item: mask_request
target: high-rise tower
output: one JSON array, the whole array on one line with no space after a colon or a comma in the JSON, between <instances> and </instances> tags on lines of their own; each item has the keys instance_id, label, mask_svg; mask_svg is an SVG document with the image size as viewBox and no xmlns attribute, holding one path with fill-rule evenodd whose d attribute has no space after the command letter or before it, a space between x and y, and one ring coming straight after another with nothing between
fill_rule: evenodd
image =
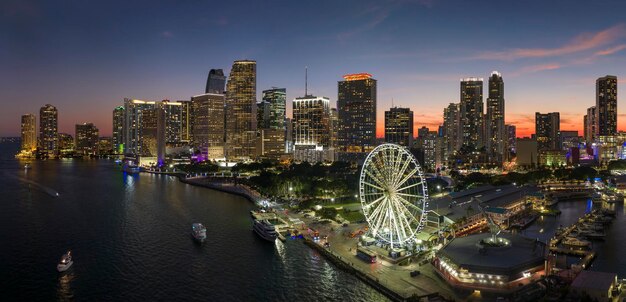
<instances>
[{"instance_id":1,"label":"high-rise tower","mask_svg":"<svg viewBox=\"0 0 626 302\"><path fill-rule=\"evenodd\" d=\"M412 147L413 142L414 128L413 121L414 115L410 108L403 108L393 107L386 111L385 112L385 142L398 144L409 148Z\"/></svg>"},{"instance_id":2,"label":"high-rise tower","mask_svg":"<svg viewBox=\"0 0 626 302\"><path fill-rule=\"evenodd\" d=\"M542 114L543 113L536 112L536 128L535 135L536 133L537 146L539 151L556 150L560 149L560 141L559 137L560 127L560 116L559 112L554 112Z\"/></svg>"},{"instance_id":3,"label":"high-rise tower","mask_svg":"<svg viewBox=\"0 0 626 302\"><path fill-rule=\"evenodd\" d=\"M505 159L506 140L505 113L504 84L501 74L494 70L489 78L488 82L489 88L487 102L487 108L485 132L486 132L486 149L490 162L501 164Z\"/></svg>"},{"instance_id":4,"label":"high-rise tower","mask_svg":"<svg viewBox=\"0 0 626 302\"><path fill-rule=\"evenodd\" d=\"M114 153L119 154L123 153L124 147L124 106L117 106L113 111L113 124L112 122L113 127L112 132L112 146L114 150Z\"/></svg>"},{"instance_id":5,"label":"high-rise tower","mask_svg":"<svg viewBox=\"0 0 626 302\"><path fill-rule=\"evenodd\" d=\"M484 145L484 125L483 118L484 114L483 103L483 78L463 78L460 83L460 114L461 136L461 142L463 146L478 149L482 148Z\"/></svg>"},{"instance_id":6,"label":"high-rise tower","mask_svg":"<svg viewBox=\"0 0 626 302\"><path fill-rule=\"evenodd\" d=\"M34 152L37 148L37 139L36 120L36 116L33 114L26 114L21 116L21 151L26 152Z\"/></svg>"},{"instance_id":7,"label":"high-rise tower","mask_svg":"<svg viewBox=\"0 0 626 302\"><path fill-rule=\"evenodd\" d=\"M365 73L349 74L343 76L344 80L338 82L338 92L337 107L339 124L338 135L338 143L341 152L348 153L360 153L372 151L376 144L376 113L377 91L377 81L373 79L371 74Z\"/></svg>"},{"instance_id":8,"label":"high-rise tower","mask_svg":"<svg viewBox=\"0 0 626 302\"><path fill-rule=\"evenodd\" d=\"M211 69L208 75L205 91L205 93L219 94L223 94L224 92L226 77L225 77L222 69Z\"/></svg>"},{"instance_id":9,"label":"high-rise tower","mask_svg":"<svg viewBox=\"0 0 626 302\"><path fill-rule=\"evenodd\" d=\"M43 155L53 158L59 156L59 147L58 124L58 112L57 108L49 104L44 105L46 106L41 107L40 112L40 144L41 150Z\"/></svg>"},{"instance_id":10,"label":"high-rise tower","mask_svg":"<svg viewBox=\"0 0 626 302\"><path fill-rule=\"evenodd\" d=\"M617 77L615 76L607 75L607 76L596 79L596 91L595 134L597 136L604 136L615 135L617 132Z\"/></svg>"},{"instance_id":11,"label":"high-rise tower","mask_svg":"<svg viewBox=\"0 0 626 302\"><path fill-rule=\"evenodd\" d=\"M250 60L239 60L234 62L228 79L226 97L226 156L230 159L245 159L255 157L257 120L256 111L256 61Z\"/></svg>"}]
</instances>

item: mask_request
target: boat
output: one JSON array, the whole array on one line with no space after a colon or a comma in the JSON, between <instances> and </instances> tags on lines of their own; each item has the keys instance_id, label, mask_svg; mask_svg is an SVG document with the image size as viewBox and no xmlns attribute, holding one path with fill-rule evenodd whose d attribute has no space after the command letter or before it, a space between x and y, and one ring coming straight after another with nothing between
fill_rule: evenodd
<instances>
[{"instance_id":1,"label":"boat","mask_svg":"<svg viewBox=\"0 0 626 302\"><path fill-rule=\"evenodd\" d=\"M24 169L27 170L31 168L31 165L27 163L27 164L24 165Z\"/></svg>"},{"instance_id":2,"label":"boat","mask_svg":"<svg viewBox=\"0 0 626 302\"><path fill-rule=\"evenodd\" d=\"M205 241L207 237L206 234L206 227L204 226L200 223L193 223L192 226L192 230L191 235L192 233L193 238L199 242L204 242L204 239Z\"/></svg>"},{"instance_id":3,"label":"boat","mask_svg":"<svg viewBox=\"0 0 626 302\"><path fill-rule=\"evenodd\" d=\"M273 225L267 220L254 220L253 230L262 238L268 241L269 241L273 242L278 236L274 225Z\"/></svg>"},{"instance_id":4,"label":"boat","mask_svg":"<svg viewBox=\"0 0 626 302\"><path fill-rule=\"evenodd\" d=\"M61 258L60 262L58 263L57 268L58 272L64 272L70 268L72 266L73 262L71 254L71 251L66 252Z\"/></svg>"},{"instance_id":5,"label":"boat","mask_svg":"<svg viewBox=\"0 0 626 302\"><path fill-rule=\"evenodd\" d=\"M603 239L606 235L603 231L585 230L579 229L578 234L587 238L588 239Z\"/></svg>"},{"instance_id":6,"label":"boat","mask_svg":"<svg viewBox=\"0 0 626 302\"><path fill-rule=\"evenodd\" d=\"M566 246L587 248L591 246L591 242L590 242L586 240L579 239L575 237L567 236L562 240L562 244Z\"/></svg>"},{"instance_id":7,"label":"boat","mask_svg":"<svg viewBox=\"0 0 626 302\"><path fill-rule=\"evenodd\" d=\"M141 168L139 166L128 164L124 164L122 168L123 171L129 173L133 174L141 172Z\"/></svg>"}]
</instances>

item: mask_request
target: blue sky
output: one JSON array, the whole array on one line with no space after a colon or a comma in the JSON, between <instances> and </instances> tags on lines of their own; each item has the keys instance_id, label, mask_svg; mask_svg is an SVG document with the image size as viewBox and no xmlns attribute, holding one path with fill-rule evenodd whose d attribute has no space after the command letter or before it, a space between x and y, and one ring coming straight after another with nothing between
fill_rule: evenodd
<instances>
[{"instance_id":1,"label":"blue sky","mask_svg":"<svg viewBox=\"0 0 626 302\"><path fill-rule=\"evenodd\" d=\"M64 1L4 0L0 6L0 99L4 105L0 115L0 136L18 135L20 114L37 112L40 106L49 102L60 109L60 131L73 134L75 123L94 122L105 136L111 134L111 110L126 97L145 99L186 99L203 91L208 70L215 67L229 70L234 59L255 59L258 64L257 93L272 86L287 87L289 100L304 93L304 66L309 67L309 91L336 100L338 82L345 73L369 72L378 80L378 124L382 126L383 111L389 108L393 99L395 105L411 107L415 112L415 126L441 124L443 108L450 102L459 102L459 78L471 76L487 78L492 70L501 71L505 81L507 123L517 124L521 135L533 132L534 112L561 111L562 129L582 129L582 118L587 107L594 105L595 78L609 74L618 76L621 88L626 78L626 3L622 1L396 1ZM620 129L626 128L622 118L626 111L621 105L621 89L618 98Z\"/></svg>"}]
</instances>

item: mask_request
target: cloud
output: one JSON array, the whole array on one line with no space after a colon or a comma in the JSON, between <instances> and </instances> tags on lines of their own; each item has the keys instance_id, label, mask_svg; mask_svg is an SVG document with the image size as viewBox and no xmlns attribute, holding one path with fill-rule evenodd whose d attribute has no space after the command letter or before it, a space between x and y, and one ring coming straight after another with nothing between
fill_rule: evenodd
<instances>
[{"instance_id":1,"label":"cloud","mask_svg":"<svg viewBox=\"0 0 626 302\"><path fill-rule=\"evenodd\" d=\"M519 76L525 74L533 73L543 71L560 69L564 66L562 64L554 63L547 63L549 64L545 64L533 65L524 67L517 71L510 74L511 77Z\"/></svg>"},{"instance_id":2,"label":"cloud","mask_svg":"<svg viewBox=\"0 0 626 302\"><path fill-rule=\"evenodd\" d=\"M173 32L172 32L168 30L169 31L165 31L161 32L161 36L165 38L169 38L167 39L174 37L174 36Z\"/></svg>"},{"instance_id":3,"label":"cloud","mask_svg":"<svg viewBox=\"0 0 626 302\"><path fill-rule=\"evenodd\" d=\"M495 60L500 60L507 61L528 58L542 58L566 55L594 49L613 43L626 37L626 24L619 24L598 32L580 34L569 42L559 47L553 48L519 48L502 51L488 52L480 53L472 58L474 59ZM607 49L609 51L615 49Z\"/></svg>"},{"instance_id":4,"label":"cloud","mask_svg":"<svg viewBox=\"0 0 626 302\"><path fill-rule=\"evenodd\" d=\"M626 49L626 44L622 44L603 50L598 51L593 55L600 56L604 56L611 55L620 51Z\"/></svg>"}]
</instances>

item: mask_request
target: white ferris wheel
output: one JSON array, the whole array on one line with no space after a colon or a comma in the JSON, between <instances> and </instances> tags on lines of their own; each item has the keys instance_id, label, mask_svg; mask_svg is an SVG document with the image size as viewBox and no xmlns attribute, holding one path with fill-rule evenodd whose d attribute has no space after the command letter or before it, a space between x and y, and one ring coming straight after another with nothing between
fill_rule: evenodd
<instances>
[{"instance_id":1,"label":"white ferris wheel","mask_svg":"<svg viewBox=\"0 0 626 302\"><path fill-rule=\"evenodd\" d=\"M425 225L427 217L426 210L428 197L427 192L427 186L421 169L415 157L404 147L394 144L382 144L375 148L367 157L361 170L359 188L361 205L372 235L390 244L392 248L400 247L408 243L412 240L416 240L416 236Z\"/></svg>"}]
</instances>

